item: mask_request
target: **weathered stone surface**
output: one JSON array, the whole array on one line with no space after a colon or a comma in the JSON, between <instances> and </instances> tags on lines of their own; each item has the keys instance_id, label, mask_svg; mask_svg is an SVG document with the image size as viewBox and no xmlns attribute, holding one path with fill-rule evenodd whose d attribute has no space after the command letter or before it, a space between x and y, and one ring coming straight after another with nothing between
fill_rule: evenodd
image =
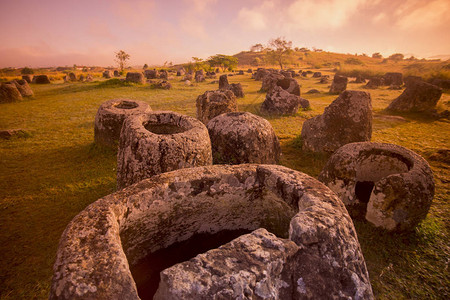
<instances>
[{"instance_id":1,"label":"weathered stone surface","mask_svg":"<svg viewBox=\"0 0 450 300\"><path fill-rule=\"evenodd\" d=\"M404 82L406 86L408 86L412 84L415 84L413 83L418 81L420 82L424 81L422 77L418 76L414 76L410 75L411 76L407 76L404 78Z\"/></svg>"},{"instance_id":2,"label":"weathered stone surface","mask_svg":"<svg viewBox=\"0 0 450 300\"><path fill-rule=\"evenodd\" d=\"M195 81L197 82L201 82L205 81L205 76L201 74L197 74L195 77Z\"/></svg>"},{"instance_id":3,"label":"weathered stone surface","mask_svg":"<svg viewBox=\"0 0 450 300\"><path fill-rule=\"evenodd\" d=\"M50 81L48 76L46 75L35 75L33 78L32 82L38 84L50 84Z\"/></svg>"},{"instance_id":4,"label":"weathered stone surface","mask_svg":"<svg viewBox=\"0 0 450 300\"><path fill-rule=\"evenodd\" d=\"M218 77L217 76L215 72L206 72L206 78L210 79L214 79Z\"/></svg>"},{"instance_id":5,"label":"weathered stone surface","mask_svg":"<svg viewBox=\"0 0 450 300\"><path fill-rule=\"evenodd\" d=\"M159 77L159 74L157 70L153 69L154 70L146 70L144 71L144 75L145 75L147 79L155 79Z\"/></svg>"},{"instance_id":6,"label":"weathered stone surface","mask_svg":"<svg viewBox=\"0 0 450 300\"><path fill-rule=\"evenodd\" d=\"M76 81L76 77L75 73L71 72L67 74L68 78L68 80L74 82Z\"/></svg>"},{"instance_id":7,"label":"weathered stone surface","mask_svg":"<svg viewBox=\"0 0 450 300\"><path fill-rule=\"evenodd\" d=\"M228 90L232 91L236 98L243 98L245 95L243 91L242 85L239 83L235 83L229 84L228 79L226 74L219 76L219 89L222 90Z\"/></svg>"},{"instance_id":8,"label":"weathered stone surface","mask_svg":"<svg viewBox=\"0 0 450 300\"><path fill-rule=\"evenodd\" d=\"M123 122L127 116L145 113L151 111L150 106L146 103L141 101L126 99L112 99L101 104L95 117L94 134L95 143L103 145L116 147L118 143Z\"/></svg>"},{"instance_id":9,"label":"weathered stone surface","mask_svg":"<svg viewBox=\"0 0 450 300\"><path fill-rule=\"evenodd\" d=\"M368 82L365 86L366 88L375 89L383 85L384 85L384 81L383 77L375 77L377 76L370 78Z\"/></svg>"},{"instance_id":10,"label":"weathered stone surface","mask_svg":"<svg viewBox=\"0 0 450 300\"><path fill-rule=\"evenodd\" d=\"M228 89L229 86L228 77L226 74L219 76L219 89Z\"/></svg>"},{"instance_id":11,"label":"weathered stone surface","mask_svg":"<svg viewBox=\"0 0 450 300\"><path fill-rule=\"evenodd\" d=\"M263 79L266 75L271 74L269 73L271 72L266 69L262 68L258 68L254 75L254 79L258 81L263 80Z\"/></svg>"},{"instance_id":12,"label":"weathered stone surface","mask_svg":"<svg viewBox=\"0 0 450 300\"><path fill-rule=\"evenodd\" d=\"M351 216L358 218L363 217L376 226L393 231L406 231L411 230L426 217L434 195L434 181L432 172L426 160L412 151L398 145L379 143L364 142L347 144L339 149L332 155L319 176L319 180L323 182L339 196L346 206Z\"/></svg>"},{"instance_id":13,"label":"weathered stone surface","mask_svg":"<svg viewBox=\"0 0 450 300\"><path fill-rule=\"evenodd\" d=\"M306 109L310 108L310 104L309 100L305 99L306 98L299 97L298 102L299 100L299 105L302 109Z\"/></svg>"},{"instance_id":14,"label":"weathered stone surface","mask_svg":"<svg viewBox=\"0 0 450 300\"><path fill-rule=\"evenodd\" d=\"M22 97L30 97L34 96L34 93L31 88L27 81L22 79L23 80L14 80L13 82L20 93Z\"/></svg>"},{"instance_id":15,"label":"weathered stone surface","mask_svg":"<svg viewBox=\"0 0 450 300\"><path fill-rule=\"evenodd\" d=\"M390 86L392 85L397 86L402 86L403 84L403 77L402 73L394 72L389 72L385 74L383 78L384 82L385 85Z\"/></svg>"},{"instance_id":16,"label":"weathered stone surface","mask_svg":"<svg viewBox=\"0 0 450 300\"><path fill-rule=\"evenodd\" d=\"M262 85L260 91L263 92L269 92L273 90L273 89L277 84L278 80L280 80L286 78L282 75L278 73L269 73L269 74L265 76L262 80Z\"/></svg>"},{"instance_id":17,"label":"weathered stone surface","mask_svg":"<svg viewBox=\"0 0 450 300\"><path fill-rule=\"evenodd\" d=\"M280 70L282 71L278 72L286 78L292 78L292 73L290 71Z\"/></svg>"},{"instance_id":18,"label":"weathered stone surface","mask_svg":"<svg viewBox=\"0 0 450 300\"><path fill-rule=\"evenodd\" d=\"M171 83L165 80L162 80L157 83L153 84L153 87L159 89L164 89L168 90L172 88L172 85L170 84Z\"/></svg>"},{"instance_id":19,"label":"weathered stone surface","mask_svg":"<svg viewBox=\"0 0 450 300\"><path fill-rule=\"evenodd\" d=\"M339 94L344 91L345 91L347 87L348 79L346 76L343 76L336 74L331 85L330 91L330 94Z\"/></svg>"},{"instance_id":20,"label":"weathered stone surface","mask_svg":"<svg viewBox=\"0 0 450 300\"><path fill-rule=\"evenodd\" d=\"M441 97L442 93L442 89L434 85L418 80L410 80L407 84L406 88L400 96L393 100L387 109L392 111L407 112L423 112L430 111L435 109L437 103Z\"/></svg>"},{"instance_id":21,"label":"weathered stone surface","mask_svg":"<svg viewBox=\"0 0 450 300\"><path fill-rule=\"evenodd\" d=\"M300 90L300 86L296 80L292 78L286 78L285 76L285 78L277 80L276 83L276 85L282 88L291 94L298 96L302 95L301 94Z\"/></svg>"},{"instance_id":22,"label":"weathered stone surface","mask_svg":"<svg viewBox=\"0 0 450 300\"><path fill-rule=\"evenodd\" d=\"M439 87L443 89L450 89L450 79L445 79L433 78L435 79L431 80L431 84L432 84Z\"/></svg>"},{"instance_id":23,"label":"weathered stone surface","mask_svg":"<svg viewBox=\"0 0 450 300\"><path fill-rule=\"evenodd\" d=\"M30 136L30 133L23 129L10 129L8 130L0 130L0 139L9 139L13 137L26 137Z\"/></svg>"},{"instance_id":24,"label":"weathered stone surface","mask_svg":"<svg viewBox=\"0 0 450 300\"><path fill-rule=\"evenodd\" d=\"M373 299L369 278L353 224L342 202L327 188L312 177L281 166L269 165L251 165L225 166L221 165L184 169L158 175L98 200L90 205L70 222L61 237L53 270L50 299L138 299L137 289L129 268L151 253L180 241L184 241L199 233L215 233L226 230L265 228L283 237L289 237L299 248L292 263L283 264L284 260L290 260L297 248L291 242L274 237L262 230L227 245L230 250L233 245L237 256L214 259L214 265L232 269L234 276L223 273L207 273L208 266L196 265L201 273L182 270L188 274L201 277L200 282L188 276L170 285L165 281L165 291L193 295L187 299L213 299L216 294L235 299L261 295L291 293L278 299ZM266 270L252 268L252 258L257 258L255 268L263 261L269 261L267 254L272 255ZM216 283L224 284L218 290L208 290ZM250 269L231 268L239 265L238 258L242 258L241 265ZM254 252L241 252L238 244ZM184 299L175 294L175 299Z\"/></svg>"},{"instance_id":25,"label":"weathered stone surface","mask_svg":"<svg viewBox=\"0 0 450 300\"><path fill-rule=\"evenodd\" d=\"M365 83L365 79L360 75L357 75L354 81L352 82L355 83Z\"/></svg>"},{"instance_id":26,"label":"weathered stone surface","mask_svg":"<svg viewBox=\"0 0 450 300\"><path fill-rule=\"evenodd\" d=\"M218 248L199 255L188 261L174 266L165 270L161 273L161 279L159 287L154 297L155 300L184 299L291 299L295 288L290 277L291 265L296 264L297 254L299 247L293 242L287 239L281 239L261 227L250 234L244 235Z\"/></svg>"},{"instance_id":27,"label":"weathered stone surface","mask_svg":"<svg viewBox=\"0 0 450 300\"><path fill-rule=\"evenodd\" d=\"M165 70L160 70L159 73L159 78L162 79L168 80L168 72Z\"/></svg>"},{"instance_id":28,"label":"weathered stone surface","mask_svg":"<svg viewBox=\"0 0 450 300\"><path fill-rule=\"evenodd\" d=\"M320 72L314 72L312 76L314 78L321 78L322 77L322 73Z\"/></svg>"},{"instance_id":29,"label":"weathered stone surface","mask_svg":"<svg viewBox=\"0 0 450 300\"><path fill-rule=\"evenodd\" d=\"M129 82L141 84L144 84L146 80L145 79L144 74L139 72L128 72L126 76L126 81Z\"/></svg>"},{"instance_id":30,"label":"weathered stone surface","mask_svg":"<svg viewBox=\"0 0 450 300\"><path fill-rule=\"evenodd\" d=\"M260 107L260 111L265 114L281 115L284 114L294 114L298 111L299 105L299 97L288 92L279 86L275 86L271 91L272 92L267 93L265 100Z\"/></svg>"},{"instance_id":31,"label":"weathered stone surface","mask_svg":"<svg viewBox=\"0 0 450 300\"><path fill-rule=\"evenodd\" d=\"M27 83L31 83L32 79L31 75L22 75L22 79L27 81Z\"/></svg>"},{"instance_id":32,"label":"weathered stone surface","mask_svg":"<svg viewBox=\"0 0 450 300\"><path fill-rule=\"evenodd\" d=\"M270 123L265 119L248 112L233 112L220 115L210 120L207 125L208 130L211 141L213 160L213 164L234 164L251 163L278 164L281 153L281 148L277 137Z\"/></svg>"},{"instance_id":33,"label":"weathered stone surface","mask_svg":"<svg viewBox=\"0 0 450 300\"><path fill-rule=\"evenodd\" d=\"M23 100L22 96L14 83L0 83L0 103L6 103L19 101Z\"/></svg>"},{"instance_id":34,"label":"weathered stone surface","mask_svg":"<svg viewBox=\"0 0 450 300\"><path fill-rule=\"evenodd\" d=\"M102 74L103 78L109 79L113 77L113 72L110 70L105 70Z\"/></svg>"},{"instance_id":35,"label":"weathered stone surface","mask_svg":"<svg viewBox=\"0 0 450 300\"><path fill-rule=\"evenodd\" d=\"M312 89L308 91L307 90L306 94L315 94L320 93L320 91L316 89Z\"/></svg>"},{"instance_id":36,"label":"weathered stone surface","mask_svg":"<svg viewBox=\"0 0 450 300\"><path fill-rule=\"evenodd\" d=\"M322 77L318 83L321 84L328 84L329 83L329 79L326 77Z\"/></svg>"},{"instance_id":37,"label":"weathered stone surface","mask_svg":"<svg viewBox=\"0 0 450 300\"><path fill-rule=\"evenodd\" d=\"M188 73L188 74L185 75L183 79L183 81L188 81L186 80L191 81L193 80L193 75Z\"/></svg>"},{"instance_id":38,"label":"weathered stone surface","mask_svg":"<svg viewBox=\"0 0 450 300\"><path fill-rule=\"evenodd\" d=\"M245 96L241 83L230 83L228 87L229 90L232 91L236 98L243 98Z\"/></svg>"},{"instance_id":39,"label":"weathered stone surface","mask_svg":"<svg viewBox=\"0 0 450 300\"><path fill-rule=\"evenodd\" d=\"M223 113L234 112L238 110L237 101L235 96L233 92L229 90L219 90L217 91L207 91L203 94L199 96L196 101L197 113L197 117L202 123L206 124L213 118Z\"/></svg>"},{"instance_id":40,"label":"weathered stone surface","mask_svg":"<svg viewBox=\"0 0 450 300\"><path fill-rule=\"evenodd\" d=\"M184 76L186 73L186 69L185 71L184 67L183 67L177 70L177 76Z\"/></svg>"},{"instance_id":41,"label":"weathered stone surface","mask_svg":"<svg viewBox=\"0 0 450 300\"><path fill-rule=\"evenodd\" d=\"M371 98L369 93L361 91L351 91L347 90L342 93L326 108L323 114L307 120L303 124L301 135L303 143L303 149L315 152L333 152L342 146L348 143L364 141L369 141L372 134L372 113Z\"/></svg>"},{"instance_id":42,"label":"weathered stone surface","mask_svg":"<svg viewBox=\"0 0 450 300\"><path fill-rule=\"evenodd\" d=\"M120 189L149 177L162 173L172 171L177 169L208 165L212 164L211 145L207 128L195 118L168 111L157 111L144 114L131 116L125 119L120 136L119 147L117 159L117 187Z\"/></svg>"}]
</instances>

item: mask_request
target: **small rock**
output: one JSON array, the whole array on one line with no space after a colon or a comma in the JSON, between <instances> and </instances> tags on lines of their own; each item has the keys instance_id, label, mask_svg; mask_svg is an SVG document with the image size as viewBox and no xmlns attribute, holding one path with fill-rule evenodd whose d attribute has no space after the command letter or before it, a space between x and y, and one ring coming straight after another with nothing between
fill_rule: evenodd
<instances>
[{"instance_id":1,"label":"small rock","mask_svg":"<svg viewBox=\"0 0 450 300\"><path fill-rule=\"evenodd\" d=\"M343 76L336 74L334 77L329 93L332 94L339 94L344 91L345 91L347 87L348 79L346 76Z\"/></svg>"},{"instance_id":2,"label":"small rock","mask_svg":"<svg viewBox=\"0 0 450 300\"><path fill-rule=\"evenodd\" d=\"M229 90L220 90L216 91L207 91L203 94L199 96L196 101L197 113L197 118L206 125L213 118L223 113L234 112L238 110L236 97L233 92Z\"/></svg>"}]
</instances>

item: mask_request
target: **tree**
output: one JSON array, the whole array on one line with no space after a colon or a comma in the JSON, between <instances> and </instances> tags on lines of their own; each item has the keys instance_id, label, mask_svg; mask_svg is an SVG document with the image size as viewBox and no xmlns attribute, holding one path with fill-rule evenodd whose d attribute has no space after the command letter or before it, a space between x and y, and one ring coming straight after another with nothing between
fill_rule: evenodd
<instances>
[{"instance_id":1,"label":"tree","mask_svg":"<svg viewBox=\"0 0 450 300\"><path fill-rule=\"evenodd\" d=\"M267 55L268 61L279 64L282 70L284 66L288 61L291 57L290 57L293 51L292 48L292 41L286 41L285 38L279 37L275 39L271 39L268 44Z\"/></svg>"},{"instance_id":2,"label":"tree","mask_svg":"<svg viewBox=\"0 0 450 300\"><path fill-rule=\"evenodd\" d=\"M208 61L207 61L212 68L217 67L221 67L223 72L227 69L231 70L235 68L238 64L238 59L235 57L222 54L217 54L214 56L209 57Z\"/></svg>"},{"instance_id":3,"label":"tree","mask_svg":"<svg viewBox=\"0 0 450 300\"><path fill-rule=\"evenodd\" d=\"M143 68L144 70L148 69L148 65L146 64L144 64Z\"/></svg>"},{"instance_id":4,"label":"tree","mask_svg":"<svg viewBox=\"0 0 450 300\"><path fill-rule=\"evenodd\" d=\"M258 43L256 44L252 46L251 45L250 51L253 52L260 52L264 50L264 48L262 44Z\"/></svg>"},{"instance_id":5,"label":"tree","mask_svg":"<svg viewBox=\"0 0 450 300\"><path fill-rule=\"evenodd\" d=\"M116 59L114 60L118 63L120 71L123 72L124 69L126 65L126 61L130 59L130 55L123 51L124 50L119 50L121 51L115 53L116 55Z\"/></svg>"},{"instance_id":6,"label":"tree","mask_svg":"<svg viewBox=\"0 0 450 300\"><path fill-rule=\"evenodd\" d=\"M258 57L256 57L252 60L251 65L254 66L260 66L262 62L260 58Z\"/></svg>"},{"instance_id":7,"label":"tree","mask_svg":"<svg viewBox=\"0 0 450 300\"><path fill-rule=\"evenodd\" d=\"M192 57L192 58L194 62L194 70L199 70L203 69L204 70L206 69L205 62L204 63L203 59L196 57Z\"/></svg>"},{"instance_id":8,"label":"tree","mask_svg":"<svg viewBox=\"0 0 450 300\"><path fill-rule=\"evenodd\" d=\"M397 62L403 60L404 56L403 54L399 53L395 53L388 57L389 60L394 60L392 61Z\"/></svg>"},{"instance_id":9,"label":"tree","mask_svg":"<svg viewBox=\"0 0 450 300\"><path fill-rule=\"evenodd\" d=\"M32 69L28 67L24 67L21 71L21 74L25 75L29 75L34 74L34 73L33 69Z\"/></svg>"},{"instance_id":10,"label":"tree","mask_svg":"<svg viewBox=\"0 0 450 300\"><path fill-rule=\"evenodd\" d=\"M381 54L378 52L372 54L372 58L378 59L382 59L383 58Z\"/></svg>"}]
</instances>

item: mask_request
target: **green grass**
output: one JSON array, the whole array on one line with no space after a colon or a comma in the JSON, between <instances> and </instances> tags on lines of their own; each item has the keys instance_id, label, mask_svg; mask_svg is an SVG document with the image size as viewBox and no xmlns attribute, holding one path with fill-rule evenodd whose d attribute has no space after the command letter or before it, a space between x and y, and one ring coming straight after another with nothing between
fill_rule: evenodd
<instances>
[{"instance_id":1,"label":"green grass","mask_svg":"<svg viewBox=\"0 0 450 300\"><path fill-rule=\"evenodd\" d=\"M53 265L60 235L68 222L90 203L115 190L116 162L115 151L93 145L94 116L101 102L114 98L127 98L145 101L155 110L171 110L195 117L195 99L205 91L217 89L218 85L208 82L187 86L175 78L171 80L173 90L162 90L152 89L148 86L123 84L116 80L65 84L60 81L50 85L32 85L36 97L19 102L0 105L0 129L26 129L29 135L8 140L0 140L0 250L2 254L0 261L0 299L44 299L48 297ZM415 231L409 234L390 234L359 221L355 224L366 261L376 297L380 299L444 299L449 297L449 281L448 260L450 256L449 233L450 166L442 161L429 160L436 178L436 195L428 217ZM388 116L383 109L402 92L383 89L366 90L371 93L374 112L373 141L396 143L411 149L428 158L438 149L449 148L450 134L450 122L417 115ZM322 94L302 95L311 102L312 110L301 111L295 115L268 118L280 139L283 153L281 164L317 177L327 157L301 152L299 136L304 120L319 114L337 97L324 93L328 90L327 85L317 84L318 79L299 79L303 93L312 88L320 90ZM261 82L255 82L247 75L229 77L229 82L241 82L246 95L244 99L238 99L239 109L257 114L265 95L258 92ZM439 104L439 109L449 109L450 95L444 94ZM362 85L350 84L348 89L362 89Z\"/></svg>"}]
</instances>

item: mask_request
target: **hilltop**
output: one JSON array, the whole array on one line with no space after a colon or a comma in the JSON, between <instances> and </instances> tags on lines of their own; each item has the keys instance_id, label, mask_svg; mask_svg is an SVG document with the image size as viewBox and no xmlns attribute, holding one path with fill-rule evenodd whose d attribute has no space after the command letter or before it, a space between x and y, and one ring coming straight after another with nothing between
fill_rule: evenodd
<instances>
[{"instance_id":1,"label":"hilltop","mask_svg":"<svg viewBox=\"0 0 450 300\"><path fill-rule=\"evenodd\" d=\"M366 77L381 75L387 72L401 72L405 76L411 75L423 77L425 79L437 78L446 79L450 79L450 60L443 61L438 58L446 58L444 55L432 60L420 59L420 60L413 57L397 60L382 57L378 58L374 58L364 54L345 54L322 51L311 51L305 48L294 50L287 61L286 68L301 69L326 69L330 71L335 71L348 76L354 76L361 74ZM266 55L266 51L257 52L247 51L243 51L233 56L238 58L238 68L245 68L270 67L279 68L279 66L271 64L267 61Z\"/></svg>"}]
</instances>

